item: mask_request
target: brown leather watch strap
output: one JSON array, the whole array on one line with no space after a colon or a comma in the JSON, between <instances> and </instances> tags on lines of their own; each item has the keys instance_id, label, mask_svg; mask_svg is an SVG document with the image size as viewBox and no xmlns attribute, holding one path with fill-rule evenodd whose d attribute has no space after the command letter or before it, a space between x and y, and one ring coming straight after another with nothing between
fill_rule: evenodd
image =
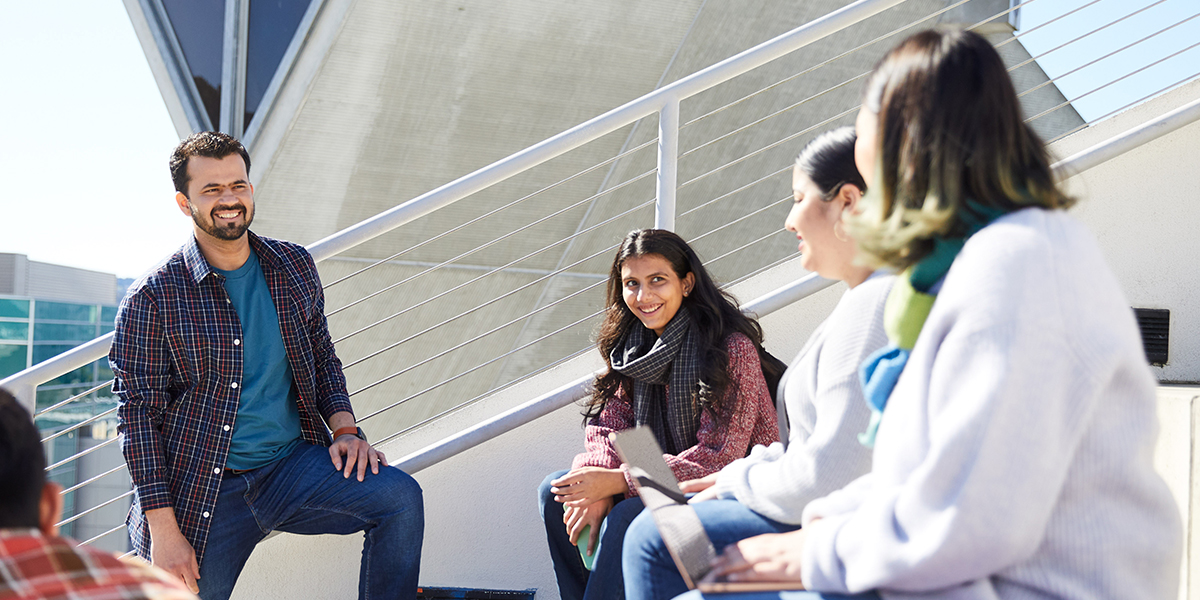
<instances>
[{"instance_id":1,"label":"brown leather watch strap","mask_svg":"<svg viewBox=\"0 0 1200 600\"><path fill-rule=\"evenodd\" d=\"M358 431L358 427L342 427L333 432L333 439L337 440L336 439L342 435L348 434L357 436Z\"/></svg>"}]
</instances>

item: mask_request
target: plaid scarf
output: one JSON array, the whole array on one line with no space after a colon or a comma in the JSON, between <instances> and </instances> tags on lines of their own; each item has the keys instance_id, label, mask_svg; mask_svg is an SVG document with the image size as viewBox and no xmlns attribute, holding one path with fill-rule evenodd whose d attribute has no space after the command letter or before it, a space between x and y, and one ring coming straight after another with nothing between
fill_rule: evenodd
<instances>
[{"instance_id":1,"label":"plaid scarf","mask_svg":"<svg viewBox=\"0 0 1200 600\"><path fill-rule=\"evenodd\" d=\"M701 371L701 363L696 332L688 309L682 306L658 338L650 330L636 324L626 335L622 343L611 351L610 360L613 370L634 380L632 404L637 425L650 427L656 439L665 452L675 455L697 444L697 433L700 421L697 398Z\"/></svg>"}]
</instances>

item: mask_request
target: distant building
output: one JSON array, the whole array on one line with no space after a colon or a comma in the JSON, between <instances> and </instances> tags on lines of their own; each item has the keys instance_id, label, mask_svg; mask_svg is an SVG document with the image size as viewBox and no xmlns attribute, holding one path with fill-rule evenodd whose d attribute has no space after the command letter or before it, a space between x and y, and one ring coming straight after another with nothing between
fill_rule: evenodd
<instances>
[{"instance_id":1,"label":"distant building","mask_svg":"<svg viewBox=\"0 0 1200 600\"><path fill-rule=\"evenodd\" d=\"M0 253L0 378L4 378L112 331L118 302L131 281L119 279L112 274L34 261L22 254ZM106 360L101 359L37 387L37 411L47 411L35 419L44 437L48 461L50 465L116 437L115 399L108 387L86 393L114 377ZM110 470L123 462L118 445L110 445L51 470L49 477L68 488ZM64 516L68 518L130 489L128 474L122 469L65 497ZM126 498L64 525L64 534L86 540L106 530L99 523L119 522L130 504ZM111 535L96 546L120 552L130 545L126 537ZM83 398L57 410L45 410L67 399L82 394Z\"/></svg>"}]
</instances>

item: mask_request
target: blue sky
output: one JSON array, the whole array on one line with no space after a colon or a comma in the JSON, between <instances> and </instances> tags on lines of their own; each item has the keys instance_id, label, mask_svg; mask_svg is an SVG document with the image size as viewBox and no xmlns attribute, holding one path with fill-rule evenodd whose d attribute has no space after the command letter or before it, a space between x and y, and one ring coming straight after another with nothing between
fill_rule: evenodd
<instances>
[{"instance_id":1,"label":"blue sky","mask_svg":"<svg viewBox=\"0 0 1200 600\"><path fill-rule=\"evenodd\" d=\"M122 277L135 277L179 246L190 231L190 223L175 207L166 161L178 139L122 3L118 0L0 0L0 14L6 26L0 41L0 72L5 86L0 98L0 180L5 180L3 232L0 236L0 252L23 253L36 260L110 272ZM1079 8L1072 14L1020 38L1053 78L1199 12L1198 0L1030 0L1021 9L1021 33ZM1068 98L1076 99L1076 108L1089 122L1200 70L1200 48L1195 48L1092 94L1087 92L1200 41L1200 17L1057 82ZM1114 26L1055 51L1056 46L1142 8L1146 10Z\"/></svg>"},{"instance_id":2,"label":"blue sky","mask_svg":"<svg viewBox=\"0 0 1200 600\"><path fill-rule=\"evenodd\" d=\"M1182 79L1195 77L1200 70L1200 46L1187 48L1200 43L1200 3L1196 0L1033 0L1020 8L1021 41L1051 78L1063 77L1055 82L1085 120L1094 121ZM1089 63L1131 44L1132 46L1085 67ZM1091 32L1126 16L1120 22L1096 32ZM1092 94L1097 87L1119 79L1114 83ZM1066 43L1090 33L1077 42ZM1134 44L1151 35L1150 39Z\"/></svg>"}]
</instances>

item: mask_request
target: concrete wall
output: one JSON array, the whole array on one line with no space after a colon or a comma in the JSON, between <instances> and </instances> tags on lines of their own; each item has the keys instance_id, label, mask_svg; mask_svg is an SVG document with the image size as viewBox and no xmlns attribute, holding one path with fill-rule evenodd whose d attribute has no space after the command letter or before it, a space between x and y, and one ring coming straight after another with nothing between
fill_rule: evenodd
<instances>
[{"instance_id":1,"label":"concrete wall","mask_svg":"<svg viewBox=\"0 0 1200 600\"><path fill-rule=\"evenodd\" d=\"M0 294L32 297L37 299L113 305L120 299L116 297L118 288L116 276L112 274L29 260L24 254L0 253Z\"/></svg>"},{"instance_id":2,"label":"concrete wall","mask_svg":"<svg viewBox=\"0 0 1200 600\"><path fill-rule=\"evenodd\" d=\"M1195 291L1200 288L1200 239L1196 232L1200 219L1200 192L1196 172L1196 158L1200 144L1200 123L1195 123L1066 181L1067 190L1079 199L1072 212L1093 230L1133 307L1170 309L1169 362L1154 370L1163 383L1200 382L1200 296ZM1200 96L1200 80L1194 82L1094 125L1050 147L1057 157L1066 157L1167 112Z\"/></svg>"}]
</instances>

